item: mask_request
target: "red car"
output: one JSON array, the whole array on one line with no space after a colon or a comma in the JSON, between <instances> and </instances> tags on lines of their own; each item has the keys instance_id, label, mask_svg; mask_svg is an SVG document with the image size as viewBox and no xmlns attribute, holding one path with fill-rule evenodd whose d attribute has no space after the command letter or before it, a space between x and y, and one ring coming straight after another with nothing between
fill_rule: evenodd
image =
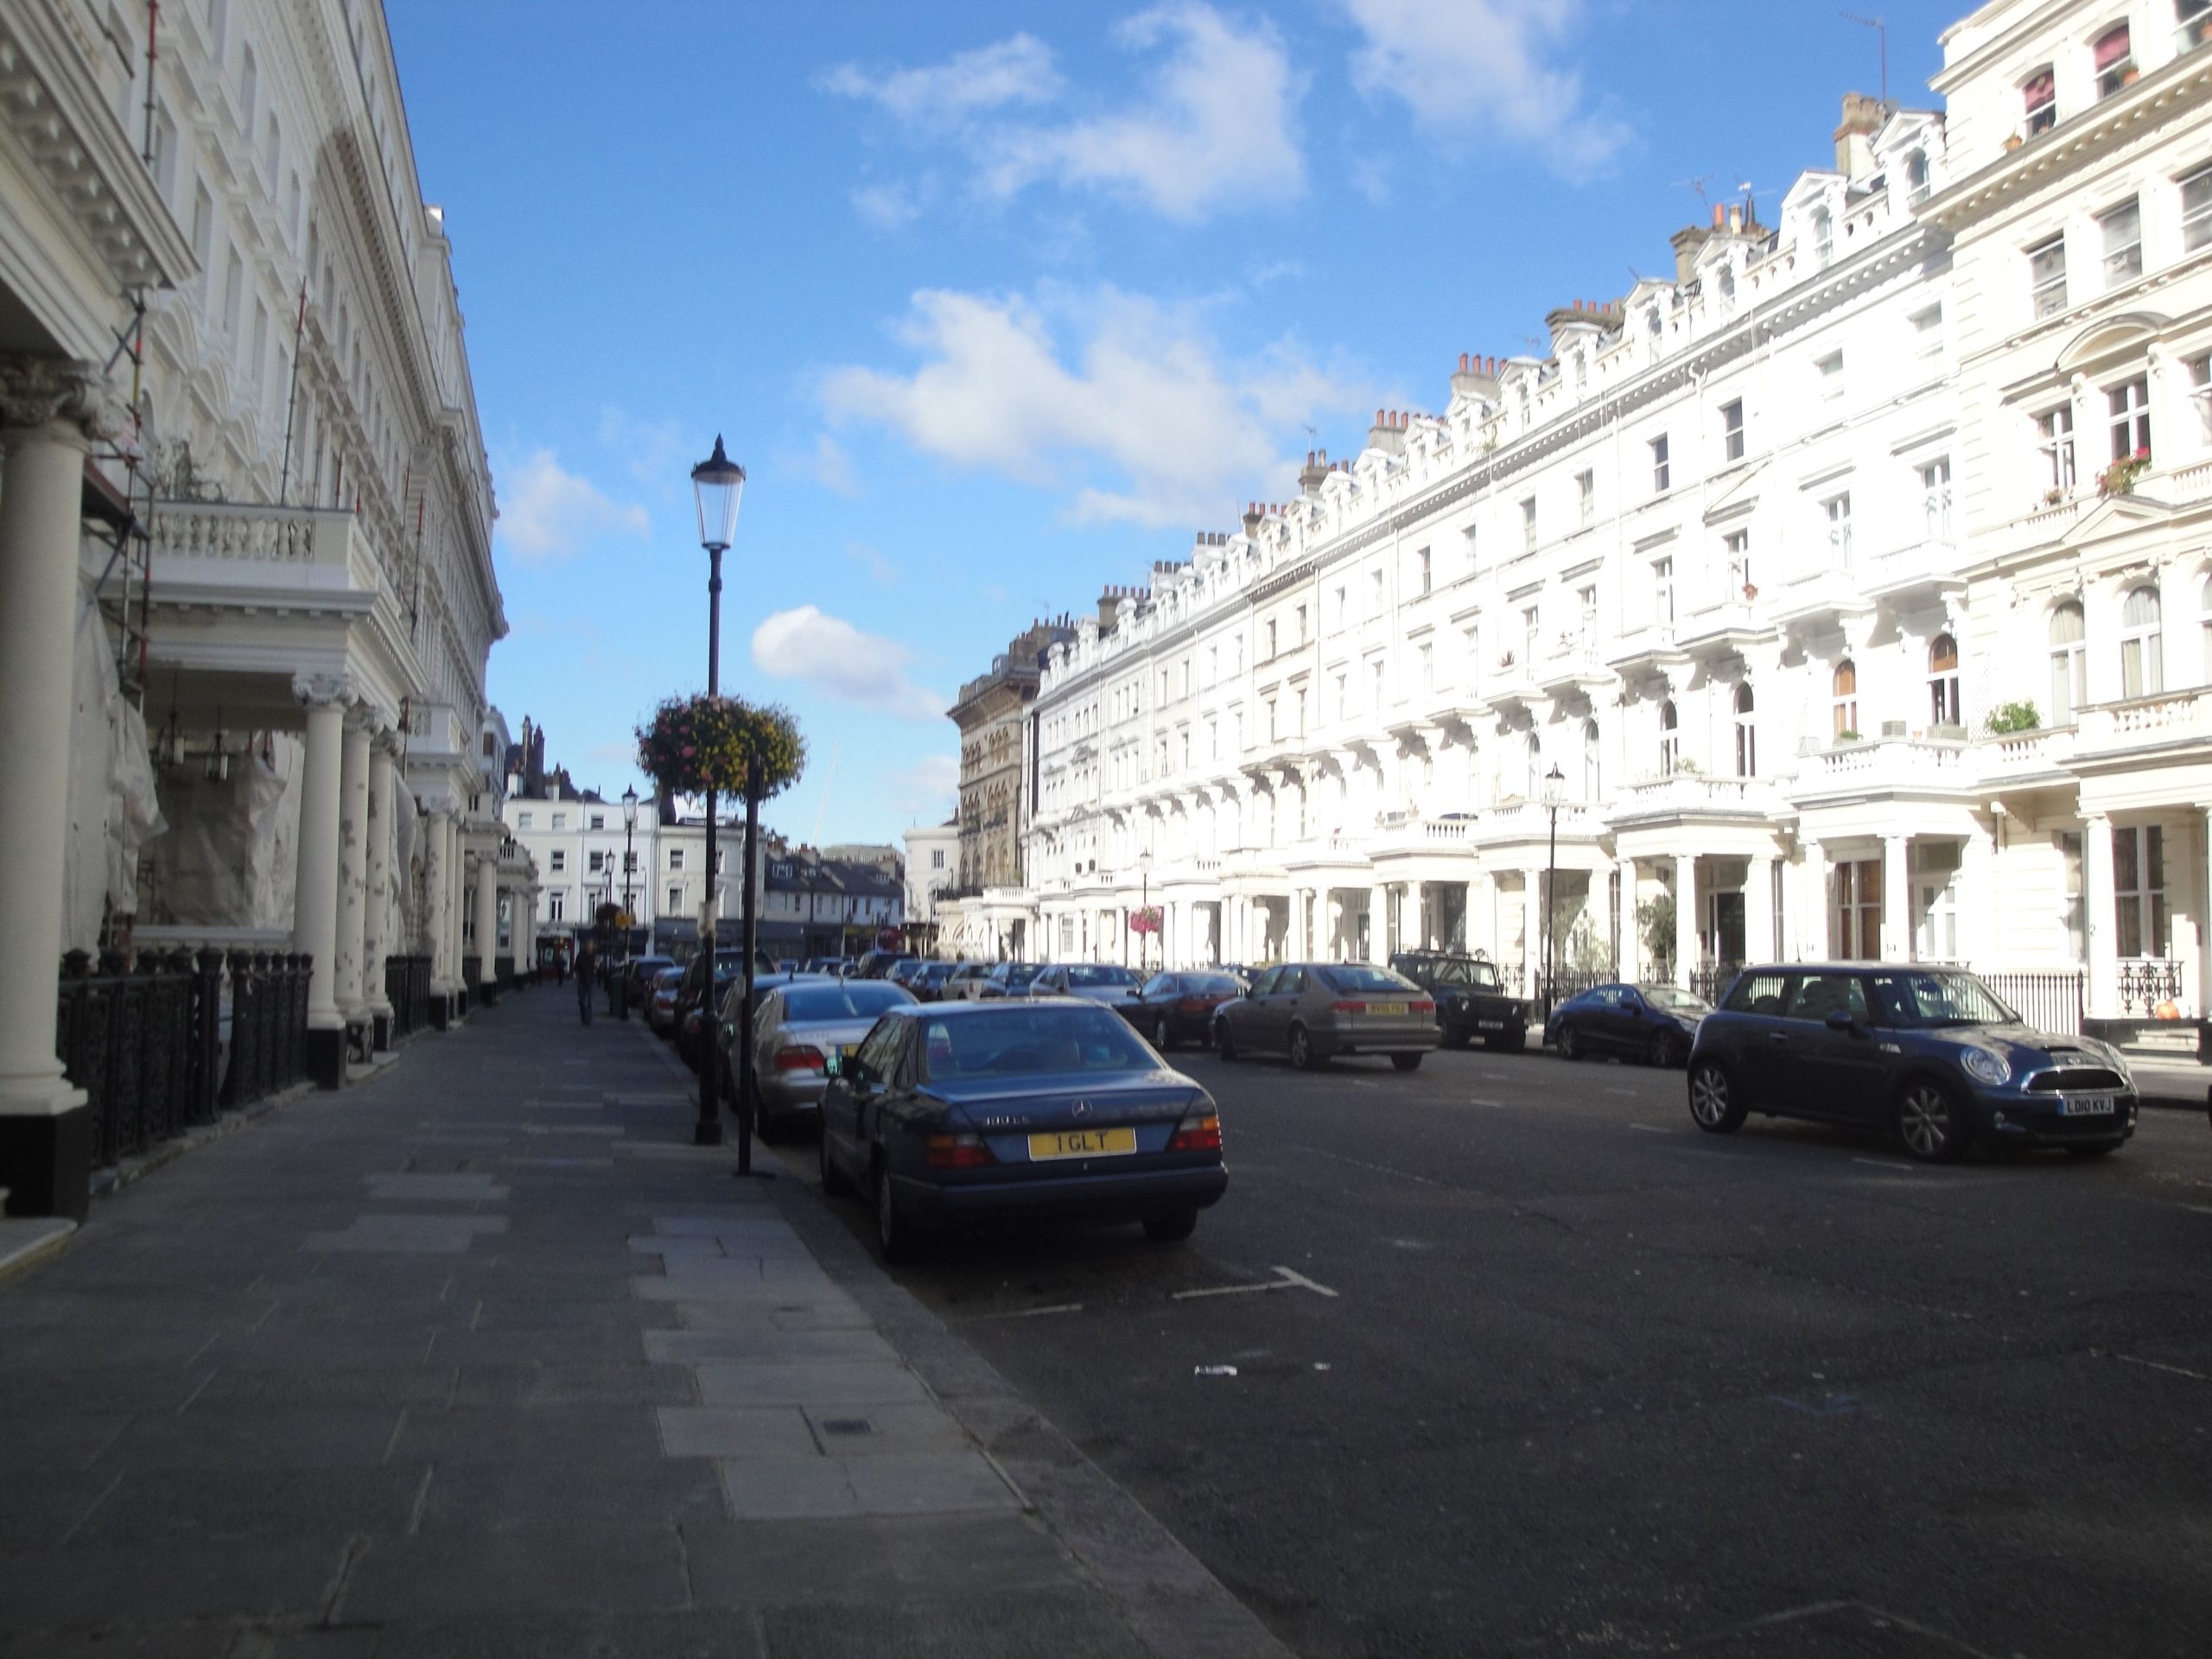
<instances>
[{"instance_id":1,"label":"red car","mask_svg":"<svg viewBox=\"0 0 2212 1659\"><path fill-rule=\"evenodd\" d=\"M1243 985L1236 976L1224 971L1195 970L1158 974L1144 984L1137 998L1122 1006L1122 1013L1162 1052L1173 1048L1178 1041L1189 1040L1205 1046L1209 1042L1214 1012L1223 1003L1243 995Z\"/></svg>"}]
</instances>

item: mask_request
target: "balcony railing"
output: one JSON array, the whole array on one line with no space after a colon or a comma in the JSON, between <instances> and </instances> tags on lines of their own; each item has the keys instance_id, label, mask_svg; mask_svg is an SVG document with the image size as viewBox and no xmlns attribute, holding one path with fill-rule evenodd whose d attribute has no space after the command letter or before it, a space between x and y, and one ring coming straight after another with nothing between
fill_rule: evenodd
<instances>
[{"instance_id":1,"label":"balcony railing","mask_svg":"<svg viewBox=\"0 0 2212 1659\"><path fill-rule=\"evenodd\" d=\"M2079 719L2080 747L2086 751L2126 749L2177 741L2212 741L2212 689L2191 688L2145 697L2094 705L2082 710Z\"/></svg>"},{"instance_id":2,"label":"balcony railing","mask_svg":"<svg viewBox=\"0 0 2212 1659\"><path fill-rule=\"evenodd\" d=\"M1819 792L1825 788L1964 787L1971 779L1966 746L1960 743L1914 738L1887 737L1810 751L1801 759L1800 792Z\"/></svg>"}]
</instances>

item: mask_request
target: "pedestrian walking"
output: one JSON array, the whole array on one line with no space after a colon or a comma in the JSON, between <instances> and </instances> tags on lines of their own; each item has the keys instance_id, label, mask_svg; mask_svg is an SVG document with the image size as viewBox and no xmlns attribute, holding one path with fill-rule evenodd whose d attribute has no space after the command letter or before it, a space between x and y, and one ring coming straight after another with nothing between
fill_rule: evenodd
<instances>
[{"instance_id":1,"label":"pedestrian walking","mask_svg":"<svg viewBox=\"0 0 2212 1659\"><path fill-rule=\"evenodd\" d=\"M578 1004L582 1022L588 1027L593 1020L597 961L594 942L587 936L579 940L575 965Z\"/></svg>"}]
</instances>

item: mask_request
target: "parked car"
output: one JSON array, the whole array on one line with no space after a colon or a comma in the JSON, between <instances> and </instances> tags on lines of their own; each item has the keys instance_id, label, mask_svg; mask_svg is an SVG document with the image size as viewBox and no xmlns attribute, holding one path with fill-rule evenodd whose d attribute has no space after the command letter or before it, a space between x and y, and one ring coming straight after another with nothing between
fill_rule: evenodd
<instances>
[{"instance_id":1,"label":"parked car","mask_svg":"<svg viewBox=\"0 0 2212 1659\"><path fill-rule=\"evenodd\" d=\"M788 1120L817 1109L827 1078L830 1056L849 1057L879 1017L892 1007L914 1006L914 998L902 988L882 982L817 977L757 988L752 1062L756 1087L756 1130L764 1141L773 1140ZM720 1041L725 1077L734 1078L738 1062L737 1030L742 1014L742 983L733 985L723 1007Z\"/></svg>"},{"instance_id":2,"label":"parked car","mask_svg":"<svg viewBox=\"0 0 2212 1659\"><path fill-rule=\"evenodd\" d=\"M1032 998L1070 996L1121 1010L1135 999L1142 986L1142 979L1135 970L1115 964L1096 963L1049 964L1038 970L1023 993Z\"/></svg>"},{"instance_id":3,"label":"parked car","mask_svg":"<svg viewBox=\"0 0 2212 1659\"><path fill-rule=\"evenodd\" d=\"M883 976L888 982L909 988L912 981L929 964L918 957L905 957L892 964Z\"/></svg>"},{"instance_id":4,"label":"parked car","mask_svg":"<svg viewBox=\"0 0 2212 1659\"><path fill-rule=\"evenodd\" d=\"M1041 964L1003 962L992 968L976 989L971 994L976 1000L988 1001L1024 995L1030 982L1041 969Z\"/></svg>"},{"instance_id":5,"label":"parked car","mask_svg":"<svg viewBox=\"0 0 2212 1659\"><path fill-rule=\"evenodd\" d=\"M654 976L645 1006L648 1027L663 1037L672 1037L676 1024L675 1003L684 976L684 969L671 965Z\"/></svg>"},{"instance_id":6,"label":"parked car","mask_svg":"<svg viewBox=\"0 0 2212 1659\"><path fill-rule=\"evenodd\" d=\"M892 967L899 963L914 960L910 952L892 950L872 950L861 957L851 970L855 976L865 979L879 979L886 976Z\"/></svg>"},{"instance_id":7,"label":"parked car","mask_svg":"<svg viewBox=\"0 0 2212 1659\"><path fill-rule=\"evenodd\" d=\"M1384 1054L1399 1071L1411 1071L1440 1043L1433 1000L1414 982L1389 969L1357 962L1285 963L1264 974L1246 995L1221 1003L1213 1020L1212 1034L1215 1049L1225 1061L1265 1053L1283 1053L1300 1069L1318 1069L1337 1055Z\"/></svg>"},{"instance_id":8,"label":"parked car","mask_svg":"<svg viewBox=\"0 0 2212 1659\"><path fill-rule=\"evenodd\" d=\"M715 950L713 965L715 982L709 995L707 956L696 955L685 967L674 1003L673 1023L677 1050L685 1064L697 1069L702 1051L696 1039L704 1017L702 1008L719 1008L728 983L738 975L745 958L741 948ZM753 958L758 972L772 972L772 960L757 950Z\"/></svg>"},{"instance_id":9,"label":"parked car","mask_svg":"<svg viewBox=\"0 0 2212 1659\"><path fill-rule=\"evenodd\" d=\"M1216 1103L1195 1081L1167 1067L1115 1013L1078 1001L1001 1001L893 1008L877 1021L849 1063L840 1060L821 1099L821 1171L826 1192L861 1189L874 1203L879 1244L888 1260L907 1257L934 1229L1061 1216L1141 1220L1148 1237L1165 1242L1189 1237L1200 1210L1218 1201L1228 1185Z\"/></svg>"},{"instance_id":10,"label":"parked car","mask_svg":"<svg viewBox=\"0 0 2212 1659\"><path fill-rule=\"evenodd\" d=\"M1526 1047L1529 1001L1507 992L1494 964L1483 956L1429 951L1401 951L1390 957L1390 967L1430 993L1445 1046L1459 1048L1478 1039L1490 1050L1519 1051Z\"/></svg>"},{"instance_id":11,"label":"parked car","mask_svg":"<svg viewBox=\"0 0 2212 1659\"><path fill-rule=\"evenodd\" d=\"M809 959L804 963L802 971L842 977L850 973L852 964L846 959L837 957L818 956Z\"/></svg>"},{"instance_id":12,"label":"parked car","mask_svg":"<svg viewBox=\"0 0 2212 1659\"><path fill-rule=\"evenodd\" d=\"M658 974L666 969L676 965L673 958L666 956L647 956L630 958L626 968L626 993L631 1007L642 1006Z\"/></svg>"},{"instance_id":13,"label":"parked car","mask_svg":"<svg viewBox=\"0 0 2212 1659\"><path fill-rule=\"evenodd\" d=\"M978 962L963 962L954 965L951 972L946 977L938 1000L945 1001L976 1000L993 969L993 964Z\"/></svg>"},{"instance_id":14,"label":"parked car","mask_svg":"<svg viewBox=\"0 0 2212 1659\"><path fill-rule=\"evenodd\" d=\"M779 972L794 973L799 971L803 965L799 958L779 958L775 961L775 967Z\"/></svg>"},{"instance_id":15,"label":"parked car","mask_svg":"<svg viewBox=\"0 0 2212 1659\"><path fill-rule=\"evenodd\" d=\"M1653 1066L1671 1067L1687 1059L1703 1018L1712 1011L1711 1005L1692 993L1661 982L1635 985L1616 982L1595 986L1560 1002L1547 1020L1543 1040L1567 1060L1609 1054L1643 1058Z\"/></svg>"},{"instance_id":16,"label":"parked car","mask_svg":"<svg viewBox=\"0 0 2212 1659\"><path fill-rule=\"evenodd\" d=\"M1215 1011L1224 1003L1244 994L1244 983L1226 969L1157 974L1143 986L1137 999L1122 1008L1123 1014L1150 1039L1156 1049L1165 1053L1181 1040L1205 1043L1209 1040Z\"/></svg>"},{"instance_id":17,"label":"parked car","mask_svg":"<svg viewBox=\"0 0 2212 1659\"><path fill-rule=\"evenodd\" d=\"M1751 1111L1894 1131L1915 1160L1939 1162L1961 1157L1972 1146L2063 1146L2076 1157L2098 1157L2124 1144L2134 1130L2139 1102L2133 1077L2119 1052L2097 1039L2037 1033L1974 976L1963 970L1861 963L1762 966L1743 970L1700 1026L1688 1061L1688 1096L1693 1120L1709 1133L1732 1133Z\"/></svg>"},{"instance_id":18,"label":"parked car","mask_svg":"<svg viewBox=\"0 0 2212 1659\"><path fill-rule=\"evenodd\" d=\"M958 964L940 961L923 962L900 982L919 1001L926 1002L941 1000L945 988Z\"/></svg>"}]
</instances>

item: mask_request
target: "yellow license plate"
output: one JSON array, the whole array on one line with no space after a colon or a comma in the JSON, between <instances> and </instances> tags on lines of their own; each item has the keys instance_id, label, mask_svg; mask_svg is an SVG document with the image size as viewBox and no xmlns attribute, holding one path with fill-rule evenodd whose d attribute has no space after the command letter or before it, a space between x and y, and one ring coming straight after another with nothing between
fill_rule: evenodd
<instances>
[{"instance_id":1,"label":"yellow license plate","mask_svg":"<svg viewBox=\"0 0 2212 1659\"><path fill-rule=\"evenodd\" d=\"M1137 1147L1135 1128L1124 1127L1030 1135L1027 1141L1032 1161L1094 1156L1134 1154Z\"/></svg>"},{"instance_id":2,"label":"yellow license plate","mask_svg":"<svg viewBox=\"0 0 2212 1659\"><path fill-rule=\"evenodd\" d=\"M838 1052L841 1061L850 1061L857 1052L858 1044L848 1044L840 1046Z\"/></svg>"},{"instance_id":3,"label":"yellow license plate","mask_svg":"<svg viewBox=\"0 0 2212 1659\"><path fill-rule=\"evenodd\" d=\"M1369 1002L1365 1011L1369 1016L1406 1016L1409 1010L1408 1003L1402 1001L1391 1002Z\"/></svg>"}]
</instances>

